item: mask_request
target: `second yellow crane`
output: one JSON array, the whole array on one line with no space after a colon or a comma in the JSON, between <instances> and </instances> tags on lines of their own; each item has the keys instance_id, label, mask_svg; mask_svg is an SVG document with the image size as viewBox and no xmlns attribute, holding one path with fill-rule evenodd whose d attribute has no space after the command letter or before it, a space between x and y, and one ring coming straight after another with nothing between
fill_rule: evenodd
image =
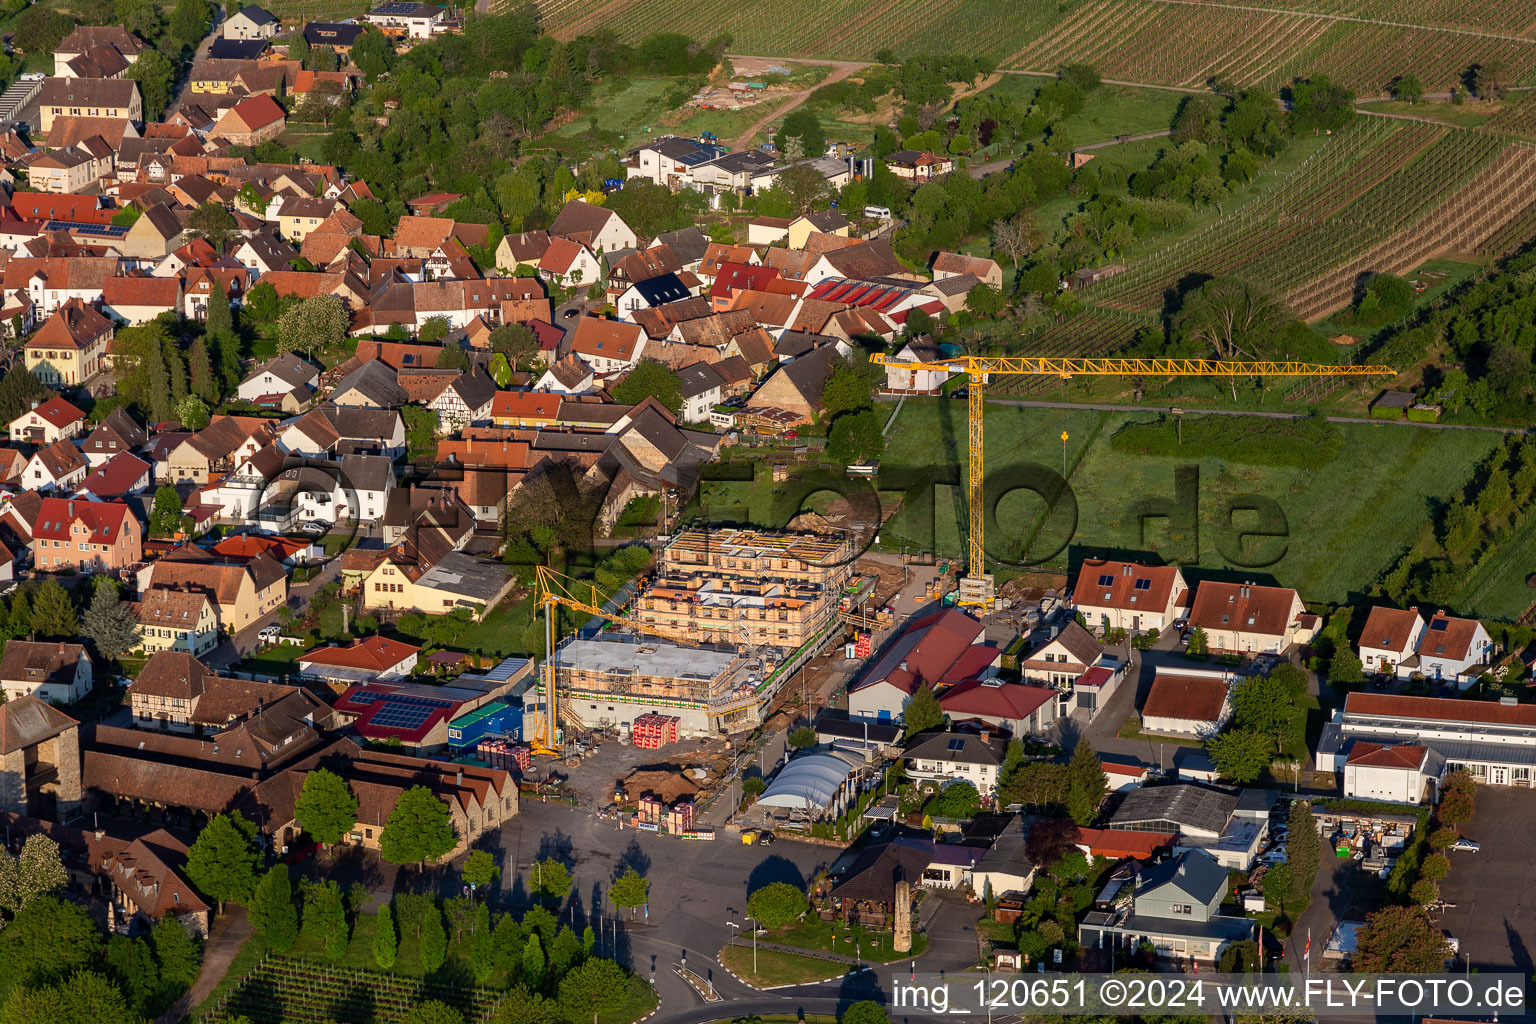
<instances>
[{"instance_id":1,"label":"second yellow crane","mask_svg":"<svg viewBox=\"0 0 1536 1024\"><path fill-rule=\"evenodd\" d=\"M985 535L983 407L985 386L991 375L1046 375L1069 379L1074 376L1264 377L1340 376L1345 377L1396 376L1396 372L1387 366L1318 364L1301 362L1227 361L1206 359L1085 357L1081 358L1016 356L960 356L925 362L909 362L878 353L869 357L875 364L910 371L932 371L966 374L968 439L967 460L967 575L960 580L959 605L989 608L993 600L993 579L986 569Z\"/></svg>"}]
</instances>

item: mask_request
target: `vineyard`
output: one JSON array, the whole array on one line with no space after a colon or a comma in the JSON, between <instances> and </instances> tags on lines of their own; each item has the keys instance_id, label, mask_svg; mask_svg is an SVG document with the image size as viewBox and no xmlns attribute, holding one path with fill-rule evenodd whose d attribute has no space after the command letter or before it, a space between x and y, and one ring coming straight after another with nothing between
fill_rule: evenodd
<instances>
[{"instance_id":1,"label":"vineyard","mask_svg":"<svg viewBox=\"0 0 1536 1024\"><path fill-rule=\"evenodd\" d=\"M1480 126L1483 130L1527 138L1536 140L1536 100L1522 98L1506 100L1499 111Z\"/></svg>"},{"instance_id":2,"label":"vineyard","mask_svg":"<svg viewBox=\"0 0 1536 1024\"><path fill-rule=\"evenodd\" d=\"M782 0L768 8L722 0L698 0L689 7L684 31L700 38L730 32L733 52L771 56L869 60L886 46L900 54L951 52L995 58L1004 69L1049 72L1067 62L1093 62L1107 79L1196 87L1214 75L1275 88L1299 76L1322 72L1366 95L1378 95L1395 75L1412 71L1431 92L1447 89L1471 64L1501 63L1511 83L1536 75L1536 41L1522 35L1536 24L1536 0L1490 5L1464 0L1274 0L1247 6L1220 0L1086 0L1058 5L1050 0L999 3L982 0ZM679 30L678 10L670 0L536 0L544 27L563 39L605 27L631 43L655 32Z\"/></svg>"},{"instance_id":3,"label":"vineyard","mask_svg":"<svg viewBox=\"0 0 1536 1024\"><path fill-rule=\"evenodd\" d=\"M1040 332L1025 337L1018 347L1019 352L1033 356L1083 357L1112 355L1125 349L1140 328L1157 326L1157 319L1108 310L1088 310L1055 322ZM997 378L992 386L992 392L1018 395L1038 393L1058 383L1054 378L1038 376L1006 376Z\"/></svg>"},{"instance_id":4,"label":"vineyard","mask_svg":"<svg viewBox=\"0 0 1536 1024\"><path fill-rule=\"evenodd\" d=\"M1305 319L1317 319L1349 303L1363 273L1406 271L1442 251L1477 252L1536 204L1536 150L1483 133L1420 123L1368 118L1349 129L1292 172L1270 193L1192 236L1129 265L1128 271L1084 290L1085 299L1113 309L1144 311L1160 308L1167 291L1189 275L1240 273L1278 289Z\"/></svg>"},{"instance_id":5,"label":"vineyard","mask_svg":"<svg viewBox=\"0 0 1536 1024\"><path fill-rule=\"evenodd\" d=\"M721 0L700 0L689 7L685 31L704 39L725 31L733 36L732 52L766 55L871 60L879 49L890 47L901 53L950 52L1001 57L1014 45L1045 29L1057 16L1057 4L1031 0L1023 5L983 3L978 0L845 0L834 5L817 0L784 0L767 9ZM538 0L543 26L561 38L571 38L600 26L614 30L623 39L632 42L657 32L679 30L678 10L672 3L659 0Z\"/></svg>"},{"instance_id":6,"label":"vineyard","mask_svg":"<svg viewBox=\"0 0 1536 1024\"><path fill-rule=\"evenodd\" d=\"M219 1024L243 1016L255 1024L369 1024L399 1019L410 1007L426 999L438 999L460 1010L471 1024L488 1021L500 998L500 993L485 989L459 990L401 976L347 967L324 965L310 960L269 954L239 984L232 994L202 1016L199 1024Z\"/></svg>"},{"instance_id":7,"label":"vineyard","mask_svg":"<svg viewBox=\"0 0 1536 1024\"><path fill-rule=\"evenodd\" d=\"M1508 35L1525 35L1536 22L1536 3L1531 0L1508 0L1504 3L1490 4L1477 0L1263 0L1254 6L1338 17L1379 20L1419 26L1441 27ZM1218 3L1232 0L1209 0Z\"/></svg>"},{"instance_id":8,"label":"vineyard","mask_svg":"<svg viewBox=\"0 0 1536 1024\"><path fill-rule=\"evenodd\" d=\"M1505 36L1490 36L1425 27L1379 24L1208 3L1155 0L1088 0L1035 40L1004 59L1003 67L1048 72L1069 61L1093 63L1105 78L1197 88L1215 75L1275 89L1299 77L1322 72L1362 94L1378 95L1396 75L1413 72L1430 92L1447 89L1472 64L1498 62L1505 68L1510 81L1523 80L1536 71L1536 42Z\"/></svg>"}]
</instances>

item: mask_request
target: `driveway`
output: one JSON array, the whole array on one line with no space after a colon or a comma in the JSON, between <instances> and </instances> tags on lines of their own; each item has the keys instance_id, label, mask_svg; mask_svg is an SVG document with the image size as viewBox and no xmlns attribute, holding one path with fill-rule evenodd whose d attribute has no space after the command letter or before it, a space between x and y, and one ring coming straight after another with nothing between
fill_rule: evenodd
<instances>
[{"instance_id":1,"label":"driveway","mask_svg":"<svg viewBox=\"0 0 1536 1024\"><path fill-rule=\"evenodd\" d=\"M278 622L279 610L275 610L263 616L231 638L224 639L204 660L212 668L226 668L239 662L258 647L258 633L264 627ZM311 581L290 586L287 606L299 613L307 607L312 596L320 587L339 578L341 562L339 557L330 560Z\"/></svg>"},{"instance_id":2,"label":"driveway","mask_svg":"<svg viewBox=\"0 0 1536 1024\"><path fill-rule=\"evenodd\" d=\"M1536 897L1526 883L1536 869L1536 793L1529 789L1479 786L1476 795L1476 814L1463 833L1482 845L1479 853L1450 852L1451 871L1442 883L1442 898L1455 906L1443 912L1439 924L1457 939L1472 968L1484 971L1513 970L1529 974L1536 966Z\"/></svg>"}]
</instances>

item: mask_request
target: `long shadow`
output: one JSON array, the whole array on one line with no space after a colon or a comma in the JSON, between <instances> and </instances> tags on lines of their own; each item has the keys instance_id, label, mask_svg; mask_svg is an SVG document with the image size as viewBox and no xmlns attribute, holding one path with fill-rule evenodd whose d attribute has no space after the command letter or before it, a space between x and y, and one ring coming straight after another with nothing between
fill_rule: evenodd
<instances>
[{"instance_id":1,"label":"long shadow","mask_svg":"<svg viewBox=\"0 0 1536 1024\"><path fill-rule=\"evenodd\" d=\"M792 861L780 855L774 855L766 858L753 868L749 875L746 888L749 893L775 882L786 882L804 891L807 881L799 866Z\"/></svg>"},{"instance_id":2,"label":"long shadow","mask_svg":"<svg viewBox=\"0 0 1536 1024\"><path fill-rule=\"evenodd\" d=\"M337 999L331 1010L331 1017L344 1024L374 1024L377 1020L377 1010L375 994L372 988L367 984L359 983L351 987Z\"/></svg>"},{"instance_id":3,"label":"long shadow","mask_svg":"<svg viewBox=\"0 0 1536 1024\"><path fill-rule=\"evenodd\" d=\"M249 979L242 984L228 1004L231 1011L249 1018L253 1024L281 1024L285 1017L283 1002L276 988L265 978L258 977Z\"/></svg>"},{"instance_id":4,"label":"long shadow","mask_svg":"<svg viewBox=\"0 0 1536 1024\"><path fill-rule=\"evenodd\" d=\"M884 1007L887 1000L886 994L879 988L877 973L871 969L846 974L839 983L837 1015L842 1018L853 1004L864 1001L872 1001Z\"/></svg>"},{"instance_id":5,"label":"long shadow","mask_svg":"<svg viewBox=\"0 0 1536 1024\"><path fill-rule=\"evenodd\" d=\"M1536 964L1523 938L1506 918L1503 923L1510 951L1514 969L1523 975L1530 976L1536 969ZM1503 969L1501 964L1498 969Z\"/></svg>"},{"instance_id":6,"label":"long shadow","mask_svg":"<svg viewBox=\"0 0 1536 1024\"><path fill-rule=\"evenodd\" d=\"M617 879L629 868L633 868L636 873L643 876L648 874L652 862L650 857L639 844L637 838L631 838L630 842L617 859L613 877Z\"/></svg>"},{"instance_id":7,"label":"long shadow","mask_svg":"<svg viewBox=\"0 0 1536 1024\"><path fill-rule=\"evenodd\" d=\"M569 866L573 866L575 862L573 838L560 829L556 829L553 833L547 833L541 836L537 856L537 860L553 859Z\"/></svg>"}]
</instances>

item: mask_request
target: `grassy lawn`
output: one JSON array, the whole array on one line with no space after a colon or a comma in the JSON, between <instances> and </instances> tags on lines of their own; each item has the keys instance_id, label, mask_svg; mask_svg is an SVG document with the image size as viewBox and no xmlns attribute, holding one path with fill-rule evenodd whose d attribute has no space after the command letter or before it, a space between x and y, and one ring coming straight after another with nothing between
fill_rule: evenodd
<instances>
[{"instance_id":1,"label":"grassy lawn","mask_svg":"<svg viewBox=\"0 0 1536 1024\"><path fill-rule=\"evenodd\" d=\"M656 126L662 96L677 83L675 79L655 78L616 78L603 83L595 92L589 110L576 120L551 133L558 137L577 137L589 131L589 117L596 117L599 131L616 132L623 137L645 134L645 126Z\"/></svg>"},{"instance_id":2,"label":"grassy lawn","mask_svg":"<svg viewBox=\"0 0 1536 1024\"><path fill-rule=\"evenodd\" d=\"M538 610L536 603L529 596L521 599L507 599L489 613L483 621L471 624L454 642L453 648L499 657L529 653L522 640L527 627L535 620ZM396 626L393 632L406 637Z\"/></svg>"},{"instance_id":3,"label":"grassy lawn","mask_svg":"<svg viewBox=\"0 0 1536 1024\"><path fill-rule=\"evenodd\" d=\"M1510 535L1465 575L1450 605L1467 613L1481 616L1517 619L1536 599L1536 594L1526 584L1526 577L1536 559L1536 515L1526 510Z\"/></svg>"},{"instance_id":4,"label":"grassy lawn","mask_svg":"<svg viewBox=\"0 0 1536 1024\"><path fill-rule=\"evenodd\" d=\"M1413 539L1431 507L1459 489L1472 466L1497 444L1496 434L1474 431L1439 431L1390 425L1337 424L1342 442L1336 456L1317 470L1241 464L1190 444L1177 456L1143 456L1117 452L1108 441L1121 424L1147 415L989 405L986 416L987 467L994 474L1027 461L1059 473L1062 463L1061 432L1068 433L1067 461L1076 502L1075 521L1064 503L1040 523L1045 503L1030 491L1016 491L997 502L996 525L989 526L989 549L1011 557L1030 540L1032 557L1051 554L1048 565L1074 564L1082 557L1161 550L1166 558L1191 552L1197 537L1170 530L1168 520L1148 519L1143 540L1138 506L1143 499L1172 501L1175 469L1183 464L1199 466L1198 568L1261 580L1266 577L1299 589L1307 600L1342 602L1377 578ZM889 466L928 467L941 460L954 465L956 480L962 480L966 409L956 400L907 401L884 462ZM960 554L964 494L959 487L939 486L933 499L931 532L923 509L903 506L882 531L882 549L922 545L945 557ZM1238 512L1230 526L1222 521L1226 501L1244 493L1271 497L1284 513L1287 535L1282 541L1254 537L1240 543L1232 534L1254 520ZM1253 564L1246 568L1231 563L1221 549ZM900 495L882 493L882 504L891 507Z\"/></svg>"},{"instance_id":5,"label":"grassy lawn","mask_svg":"<svg viewBox=\"0 0 1536 1024\"><path fill-rule=\"evenodd\" d=\"M1089 96L1083 110L1064 119L1062 123L1064 132L1079 145L1111 140L1121 135L1135 135L1169 128L1179 105L1185 98L1184 94L1161 90L1109 85L1103 85ZM1100 157L1113 150L1094 151Z\"/></svg>"},{"instance_id":6,"label":"grassy lawn","mask_svg":"<svg viewBox=\"0 0 1536 1024\"><path fill-rule=\"evenodd\" d=\"M1358 104L1360 109L1376 113L1405 115L1417 118L1432 120L1459 127L1470 128L1480 126L1500 110L1501 104L1467 102L1462 104L1454 104L1448 101L1423 101L1413 104L1397 101L1385 100Z\"/></svg>"},{"instance_id":7,"label":"grassy lawn","mask_svg":"<svg viewBox=\"0 0 1536 1024\"><path fill-rule=\"evenodd\" d=\"M886 963L904 958L920 956L927 950L928 936L920 932L914 933L911 952L899 953L893 949L893 932L876 932L863 927L823 921L819 918L809 917L795 925L765 934L763 940L811 950L817 950L874 962Z\"/></svg>"},{"instance_id":8,"label":"grassy lawn","mask_svg":"<svg viewBox=\"0 0 1536 1024\"><path fill-rule=\"evenodd\" d=\"M760 988L811 983L838 975L840 965L830 961L808 957L771 949L759 949L756 953L756 968L754 972L754 952L750 946L730 945L720 951L719 961L749 985Z\"/></svg>"},{"instance_id":9,"label":"grassy lawn","mask_svg":"<svg viewBox=\"0 0 1536 1024\"><path fill-rule=\"evenodd\" d=\"M253 651L251 655L236 665L234 670L276 676L282 676L298 672L297 662L302 655L316 646L315 644L288 644L278 643Z\"/></svg>"}]
</instances>

